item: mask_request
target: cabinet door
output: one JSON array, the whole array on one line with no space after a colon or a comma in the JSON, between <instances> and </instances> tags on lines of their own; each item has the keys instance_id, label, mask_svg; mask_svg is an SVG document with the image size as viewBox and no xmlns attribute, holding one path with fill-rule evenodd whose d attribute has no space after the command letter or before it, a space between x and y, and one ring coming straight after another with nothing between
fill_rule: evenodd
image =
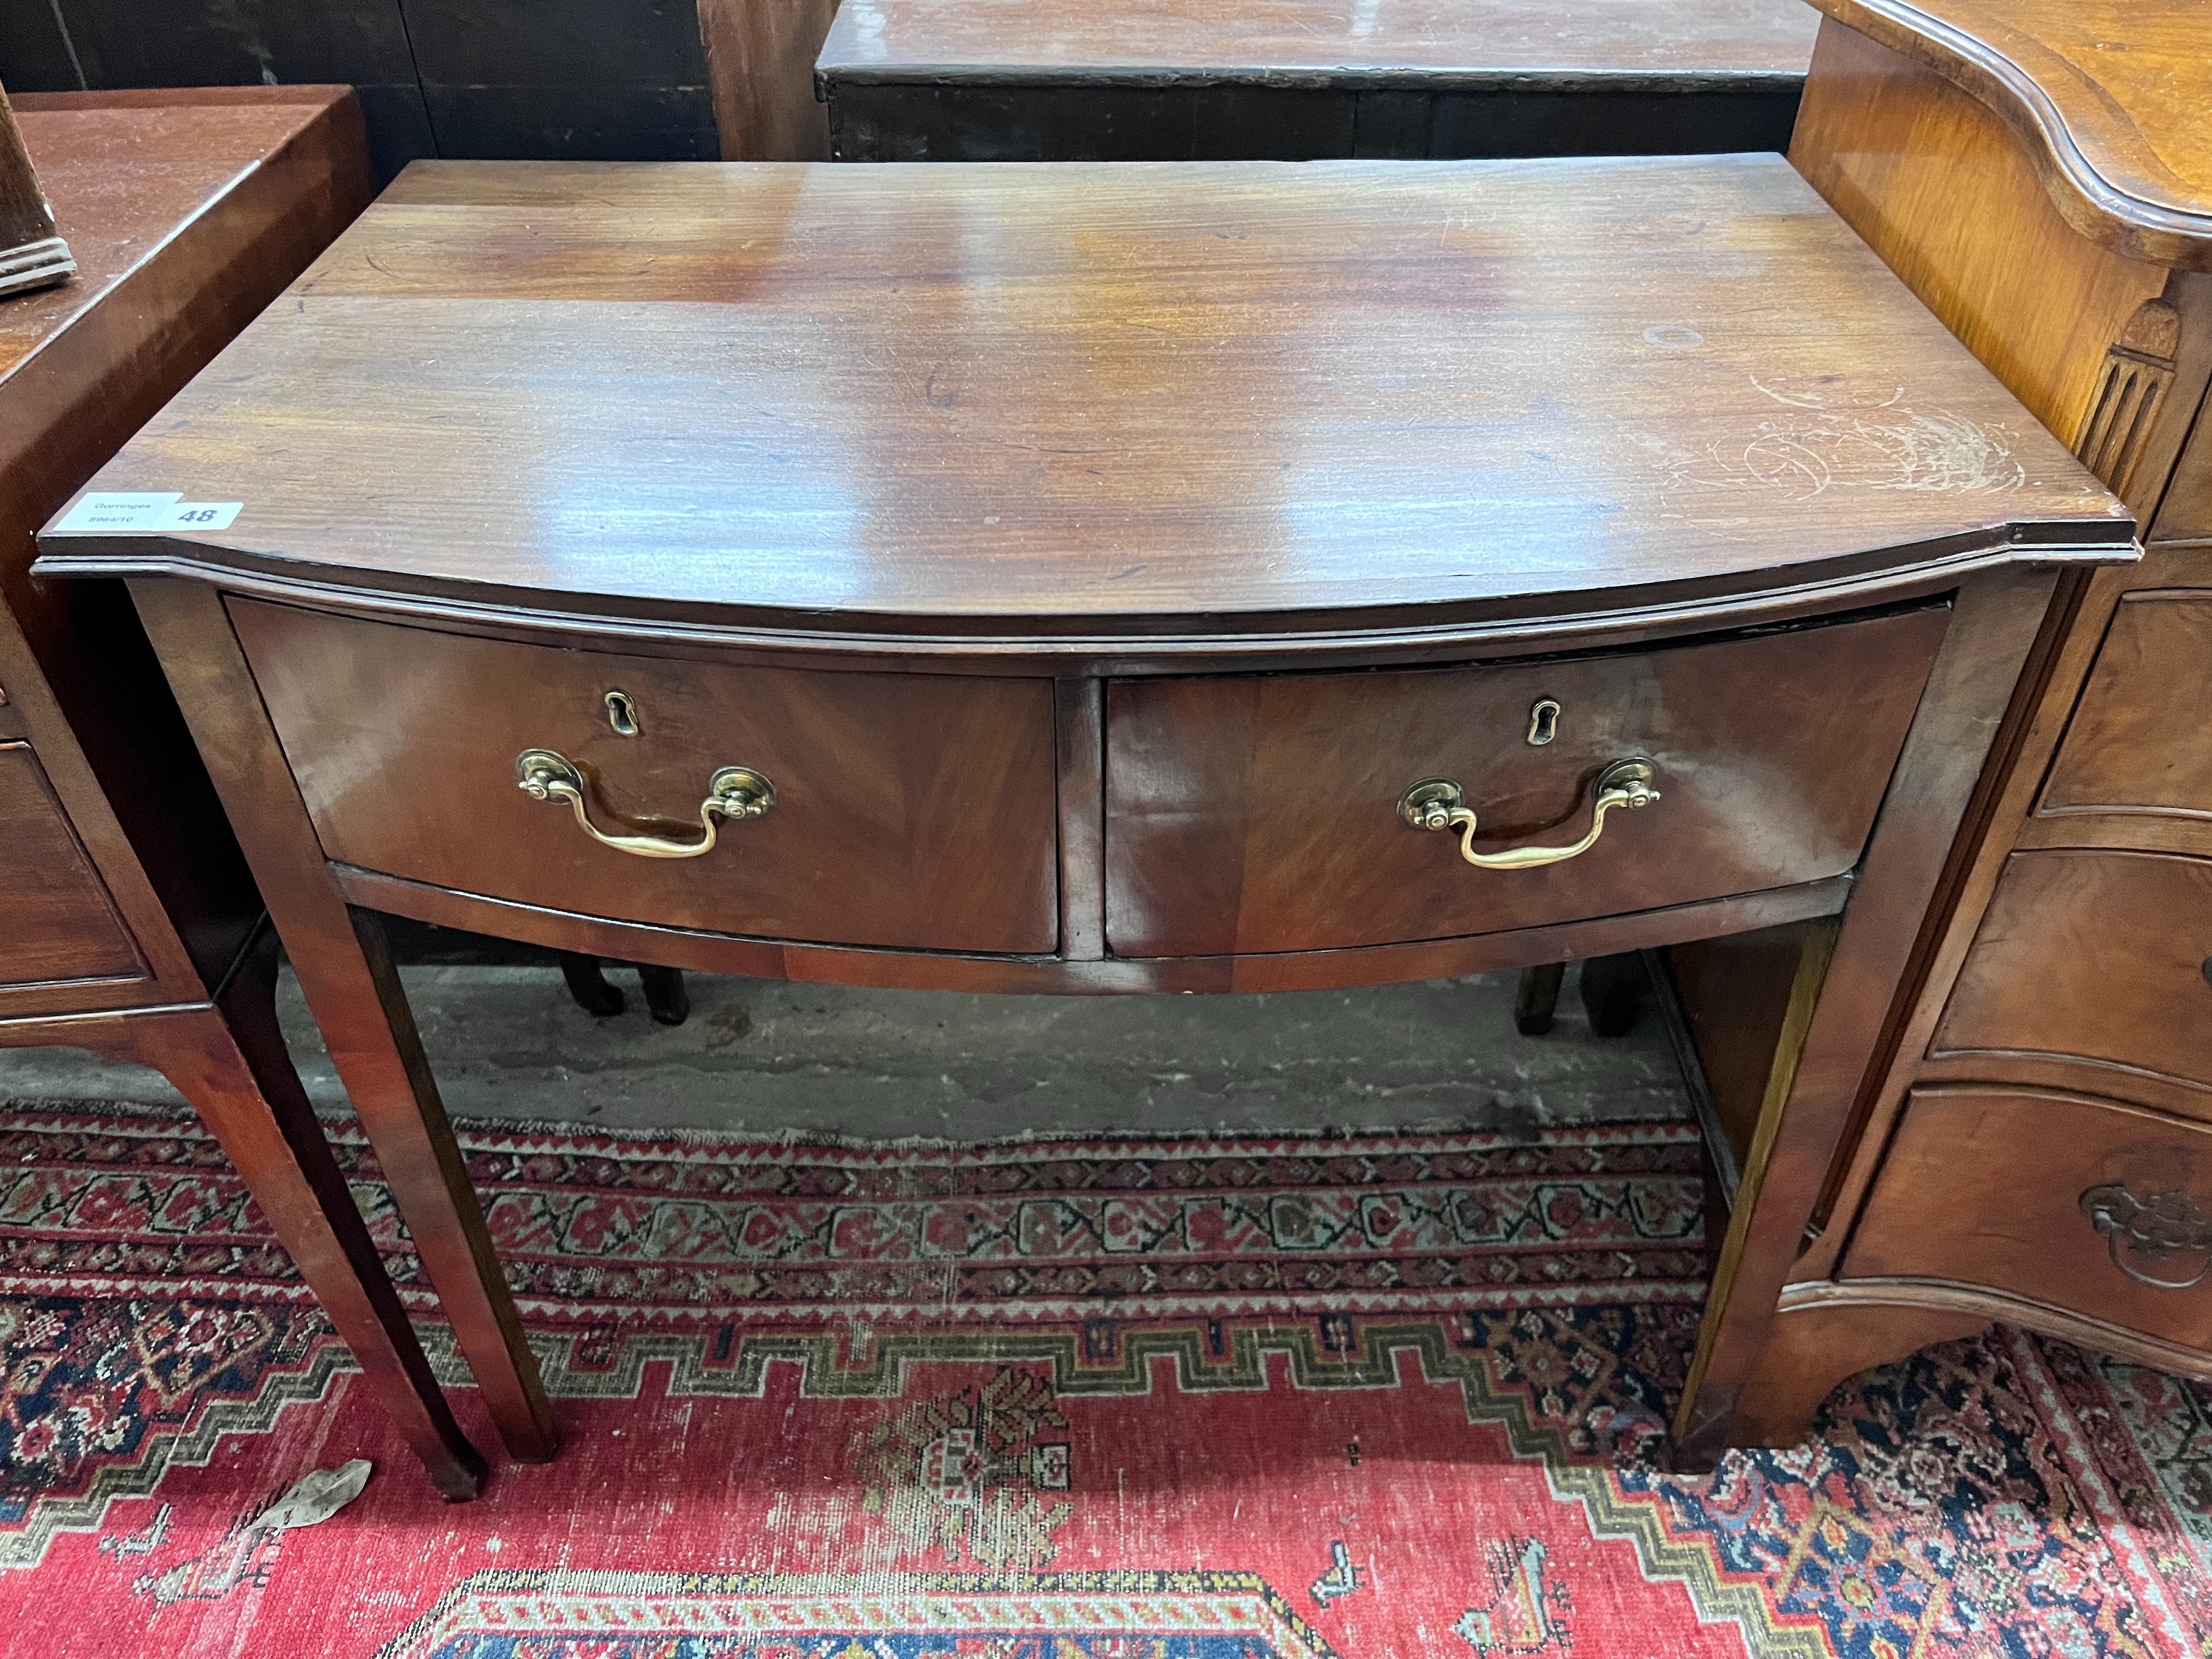
<instances>
[{"instance_id":1,"label":"cabinet door","mask_svg":"<svg viewBox=\"0 0 2212 1659\"><path fill-rule=\"evenodd\" d=\"M112 909L104 886L81 848L27 743L0 742L0 988L71 981L136 977L144 971L137 951Z\"/></svg>"}]
</instances>

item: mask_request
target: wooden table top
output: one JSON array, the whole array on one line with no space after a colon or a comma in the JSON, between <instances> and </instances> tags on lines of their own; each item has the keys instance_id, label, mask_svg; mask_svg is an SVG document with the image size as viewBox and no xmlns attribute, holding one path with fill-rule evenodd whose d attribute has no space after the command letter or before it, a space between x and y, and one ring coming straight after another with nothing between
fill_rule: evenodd
<instances>
[{"instance_id":1,"label":"wooden table top","mask_svg":"<svg viewBox=\"0 0 2212 1659\"><path fill-rule=\"evenodd\" d=\"M419 162L92 483L245 505L230 530L198 538L46 534L42 571L208 570L560 608L775 620L788 628L1103 632L1331 613L1450 617L1674 604L1937 568L1966 550L2033 543L2039 557L2112 557L2130 538L2125 511L1936 321L1778 156L1498 162L912 167Z\"/></svg>"},{"instance_id":2,"label":"wooden table top","mask_svg":"<svg viewBox=\"0 0 2212 1659\"><path fill-rule=\"evenodd\" d=\"M2212 4L2206 0L1813 0L1822 10L1880 42L1923 61L1978 96L2028 135L2046 183L2075 228L2110 244L2191 268L2212 269Z\"/></svg>"},{"instance_id":3,"label":"wooden table top","mask_svg":"<svg viewBox=\"0 0 2212 1659\"><path fill-rule=\"evenodd\" d=\"M282 88L215 88L141 93L17 94L11 97L25 144L79 268L74 281L0 302L0 420L10 406L32 420L33 406L10 404L11 382L33 354L77 322L93 316L102 301L144 270L178 231L229 191L251 170L350 94L343 87L295 86ZM55 389L44 380L20 395L52 398Z\"/></svg>"},{"instance_id":4,"label":"wooden table top","mask_svg":"<svg viewBox=\"0 0 2212 1659\"><path fill-rule=\"evenodd\" d=\"M1249 0L1232 7L1200 0L843 0L817 63L826 81L1066 81L1109 84L1162 77L1296 84L1417 77L1422 85L1560 88L1589 84L1672 88L1763 80L1793 85L1804 76L1819 19L1804 0Z\"/></svg>"}]
</instances>

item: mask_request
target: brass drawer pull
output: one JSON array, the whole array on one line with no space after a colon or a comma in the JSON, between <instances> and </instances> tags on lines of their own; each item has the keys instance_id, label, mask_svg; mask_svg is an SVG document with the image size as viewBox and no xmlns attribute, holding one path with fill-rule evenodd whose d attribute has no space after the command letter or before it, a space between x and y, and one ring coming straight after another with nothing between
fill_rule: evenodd
<instances>
[{"instance_id":1,"label":"brass drawer pull","mask_svg":"<svg viewBox=\"0 0 2212 1659\"><path fill-rule=\"evenodd\" d=\"M2122 1185L2097 1186L2083 1192L2078 1202L2099 1233L2106 1235L2112 1263L2133 1280L2154 1288L2182 1290L2193 1287L2212 1272L2212 1222L2187 1192L2174 1190L2140 1200ZM2146 1257L2157 1263L2174 1254L2204 1257L2194 1273L2180 1279L2162 1278L2136 1265L2130 1257Z\"/></svg>"},{"instance_id":2,"label":"brass drawer pull","mask_svg":"<svg viewBox=\"0 0 2212 1659\"><path fill-rule=\"evenodd\" d=\"M1596 777L1593 818L1589 829L1579 841L1564 847L1523 847L1489 854L1477 853L1471 843L1478 824L1475 812L1465 805L1465 793L1457 783L1437 778L1412 785L1399 802L1399 814L1410 827L1424 830L1459 830L1462 855L1468 863L1489 869L1525 869L1561 862L1589 850L1600 838L1607 812L1617 807L1640 809L1659 800L1659 792L1650 787L1656 769L1648 759L1626 758L1611 763Z\"/></svg>"},{"instance_id":3,"label":"brass drawer pull","mask_svg":"<svg viewBox=\"0 0 2212 1659\"><path fill-rule=\"evenodd\" d=\"M723 767L711 776L707 796L699 809L701 836L696 842L649 835L609 835L591 823L583 777L577 766L556 751L532 749L523 751L515 761L520 789L536 799L562 799L570 805L577 823L593 840L618 851L646 858L687 859L709 852L716 843L718 818L743 819L762 817L775 804L775 787L763 774L745 767Z\"/></svg>"}]
</instances>

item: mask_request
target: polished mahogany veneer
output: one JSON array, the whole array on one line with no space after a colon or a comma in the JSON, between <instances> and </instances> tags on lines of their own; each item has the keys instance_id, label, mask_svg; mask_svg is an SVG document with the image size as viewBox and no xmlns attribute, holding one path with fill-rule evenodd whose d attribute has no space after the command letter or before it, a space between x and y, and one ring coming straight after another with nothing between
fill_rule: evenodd
<instances>
[{"instance_id":1,"label":"polished mahogany veneer","mask_svg":"<svg viewBox=\"0 0 2212 1659\"><path fill-rule=\"evenodd\" d=\"M1042 955L1057 945L1054 696L1049 679L915 674L843 674L551 647L346 619L239 599L230 614L325 853L339 864L544 908L574 908L582 894L596 915L677 927L853 945ZM720 826L726 844L700 860L617 856L579 831L568 805L535 800L518 787L517 757L544 749L573 761L587 781L586 812L613 826L649 822L678 843L704 838L697 811L714 773L739 763L767 778L775 799L762 817ZM440 781L434 790L393 787L416 775ZM610 714L609 697L622 699L622 731Z\"/></svg>"},{"instance_id":2,"label":"polished mahogany veneer","mask_svg":"<svg viewBox=\"0 0 2212 1659\"><path fill-rule=\"evenodd\" d=\"M1117 679L1107 694L1107 942L1119 955L1168 957L1334 949L1520 929L1759 892L1844 875L1857 864L1949 617L1942 608L1705 645L1445 671ZM1594 782L1610 763L1649 762L1658 800L1612 820L1586 854L1553 865L1502 872L1466 866L1450 836L1414 836L1374 805L1437 775L1462 785L1485 846L1571 844L1589 819Z\"/></svg>"},{"instance_id":3,"label":"polished mahogany veneer","mask_svg":"<svg viewBox=\"0 0 2212 1659\"><path fill-rule=\"evenodd\" d=\"M2040 679L2037 641L2063 573L2131 558L2133 522L1778 157L1645 161L1024 167L417 166L93 483L242 504L228 528L192 534L48 529L46 575L126 577L502 1433L542 1449L544 1403L378 928L378 911L665 965L883 985L1077 993L1332 987L1518 967L1813 922L1782 954L1783 1024L1743 1044L1765 1088L1735 1173L1739 1212L1753 1212L1778 1124L1837 1137L1884 1036L1991 744Z\"/></svg>"}]
</instances>

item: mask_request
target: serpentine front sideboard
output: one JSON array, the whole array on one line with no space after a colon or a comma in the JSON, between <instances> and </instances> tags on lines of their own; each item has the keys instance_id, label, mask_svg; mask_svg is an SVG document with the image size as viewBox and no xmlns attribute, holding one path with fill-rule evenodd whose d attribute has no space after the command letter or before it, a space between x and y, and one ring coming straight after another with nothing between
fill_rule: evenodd
<instances>
[{"instance_id":1,"label":"serpentine front sideboard","mask_svg":"<svg viewBox=\"0 0 2212 1659\"><path fill-rule=\"evenodd\" d=\"M816 91L827 106L832 156L845 161L1122 161L1402 159L1779 151L1787 146L1819 17L1802 0L842 0L815 64Z\"/></svg>"},{"instance_id":2,"label":"serpentine front sideboard","mask_svg":"<svg viewBox=\"0 0 2212 1659\"><path fill-rule=\"evenodd\" d=\"M379 933L380 912L631 960L774 978L1003 991L1218 992L1352 985L1507 969L1807 921L1740 1206L1803 1212L1893 1019L1924 917L1988 755L2040 672L2033 650L2062 574L2134 556L2130 516L1913 298L1778 155L1644 161L1042 167L419 163L104 471L42 540L46 577L127 579L322 1026L503 1433L538 1444L546 1406ZM224 528L133 527L131 497L209 503Z\"/></svg>"},{"instance_id":3,"label":"serpentine front sideboard","mask_svg":"<svg viewBox=\"0 0 2212 1659\"><path fill-rule=\"evenodd\" d=\"M1755 1240L1757 1297L1779 1298L1771 1341L1719 1355L1691 1438L1788 1437L1833 1383L1857 1370L2002 1319L2170 1370L2212 1377L2212 10L2188 0L1817 0L1826 14L1790 160L1966 343L2133 507L2147 527L2142 562L2063 581L2049 638L2047 687L1973 817L1893 1061L1868 1084L1848 1135L1856 1154L1828 1169L1808 1228ZM1701 948L1696 968L1737 981L1719 946Z\"/></svg>"}]
</instances>

